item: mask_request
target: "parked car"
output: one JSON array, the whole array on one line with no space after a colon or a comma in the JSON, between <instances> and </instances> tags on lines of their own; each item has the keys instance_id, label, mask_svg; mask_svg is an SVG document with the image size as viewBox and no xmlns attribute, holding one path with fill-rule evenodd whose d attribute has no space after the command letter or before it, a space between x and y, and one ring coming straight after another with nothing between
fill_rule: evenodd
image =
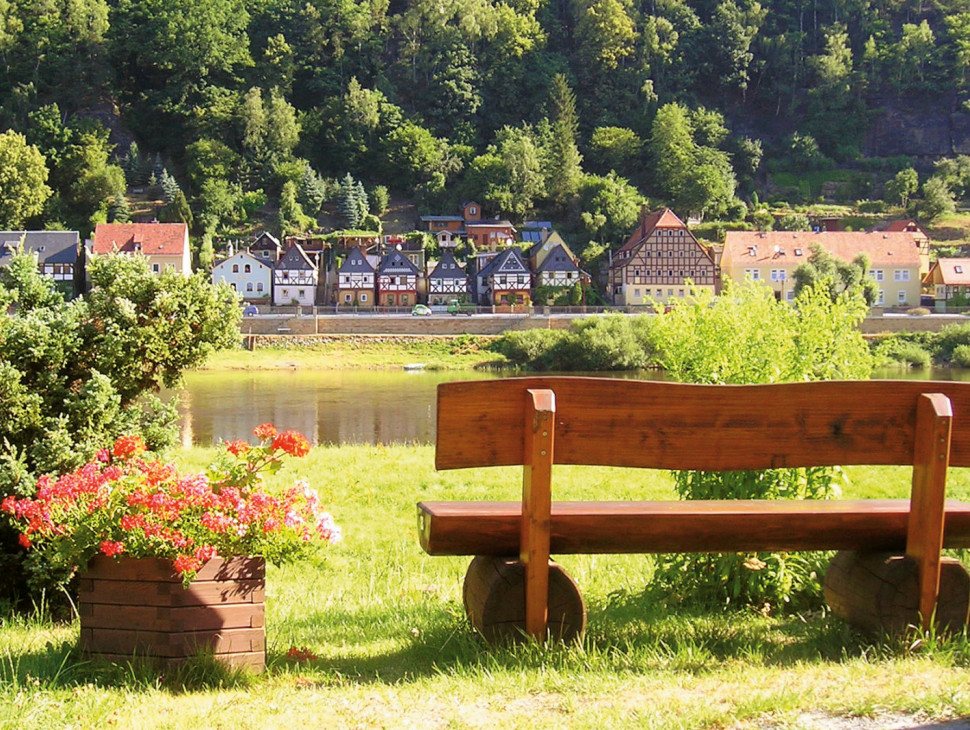
<instances>
[{"instance_id":1,"label":"parked car","mask_svg":"<svg viewBox=\"0 0 970 730\"><path fill-rule=\"evenodd\" d=\"M447 305L447 312L453 316L460 314L471 316L476 310L476 305L456 299L451 299Z\"/></svg>"},{"instance_id":2,"label":"parked car","mask_svg":"<svg viewBox=\"0 0 970 730\"><path fill-rule=\"evenodd\" d=\"M415 304L411 312L412 316L430 316L432 313L431 309L427 306L423 304Z\"/></svg>"},{"instance_id":3,"label":"parked car","mask_svg":"<svg viewBox=\"0 0 970 730\"><path fill-rule=\"evenodd\" d=\"M252 304L248 304L243 310L243 316L253 316L258 314L258 308Z\"/></svg>"}]
</instances>

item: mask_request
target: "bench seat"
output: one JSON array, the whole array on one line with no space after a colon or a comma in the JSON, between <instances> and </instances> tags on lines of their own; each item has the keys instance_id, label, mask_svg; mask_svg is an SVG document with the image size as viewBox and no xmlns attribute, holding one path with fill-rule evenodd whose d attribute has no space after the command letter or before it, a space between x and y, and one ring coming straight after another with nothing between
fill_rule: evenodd
<instances>
[{"instance_id":1,"label":"bench seat","mask_svg":"<svg viewBox=\"0 0 970 730\"><path fill-rule=\"evenodd\" d=\"M902 551L905 547L910 509L910 499L865 500L799 501L766 500L553 502L551 506L550 547L551 554L703 552L748 552L818 550ZM418 503L420 545L431 555L519 555L522 502L438 502ZM954 548L970 547L970 503L946 500L943 547Z\"/></svg>"}]
</instances>

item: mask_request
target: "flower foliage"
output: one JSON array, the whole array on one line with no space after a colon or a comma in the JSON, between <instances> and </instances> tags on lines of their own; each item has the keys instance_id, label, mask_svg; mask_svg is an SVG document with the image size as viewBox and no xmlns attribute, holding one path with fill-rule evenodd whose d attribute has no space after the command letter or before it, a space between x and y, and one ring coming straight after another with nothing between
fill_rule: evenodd
<instances>
[{"instance_id":1,"label":"flower foliage","mask_svg":"<svg viewBox=\"0 0 970 730\"><path fill-rule=\"evenodd\" d=\"M208 559L219 556L261 556L276 564L305 556L319 542L337 542L341 531L321 505L317 493L303 480L275 494L263 487L263 475L277 472L285 456L303 457L310 450L306 437L295 431L278 432L270 423L257 426L258 446L239 440L226 444L218 462L203 473L180 474L172 465L145 458L145 446L139 437L121 436L110 450L100 451L97 459L72 472L57 477L41 476L34 498L6 497L0 506L20 530L20 544L38 551L53 564L70 569L84 565L95 555L169 558L187 584Z\"/></svg>"}]
</instances>

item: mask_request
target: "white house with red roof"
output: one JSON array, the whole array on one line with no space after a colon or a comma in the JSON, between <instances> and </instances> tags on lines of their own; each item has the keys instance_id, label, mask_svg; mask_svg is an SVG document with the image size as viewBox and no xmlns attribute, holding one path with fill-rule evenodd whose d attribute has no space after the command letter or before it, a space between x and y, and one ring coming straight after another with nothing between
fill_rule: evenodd
<instances>
[{"instance_id":1,"label":"white house with red roof","mask_svg":"<svg viewBox=\"0 0 970 730\"><path fill-rule=\"evenodd\" d=\"M165 271L175 271L186 276L191 276L191 250L189 245L188 230L186 223L100 223L96 226L91 245L91 253L95 255L107 255L113 253L146 257L153 273L159 274Z\"/></svg>"},{"instance_id":2,"label":"white house with red roof","mask_svg":"<svg viewBox=\"0 0 970 730\"><path fill-rule=\"evenodd\" d=\"M880 231L860 232L824 231L820 232L758 231L729 231L726 235L720 263L723 276L739 282L748 279L763 281L773 288L777 297L789 301L794 298L794 270L810 258L812 245L816 243L832 256L846 262L851 262L864 253L870 261L869 276L876 281L879 292L876 304L880 306L919 306L921 293L920 252L913 233Z\"/></svg>"},{"instance_id":3,"label":"white house with red roof","mask_svg":"<svg viewBox=\"0 0 970 730\"><path fill-rule=\"evenodd\" d=\"M614 254L609 273L609 291L615 305L642 305L651 301L666 302L687 296L689 292L688 279L695 288L715 291L718 283L717 267L711 252L695 238L681 219L669 209L649 213L643 207L638 228L629 236L625 244Z\"/></svg>"}]
</instances>

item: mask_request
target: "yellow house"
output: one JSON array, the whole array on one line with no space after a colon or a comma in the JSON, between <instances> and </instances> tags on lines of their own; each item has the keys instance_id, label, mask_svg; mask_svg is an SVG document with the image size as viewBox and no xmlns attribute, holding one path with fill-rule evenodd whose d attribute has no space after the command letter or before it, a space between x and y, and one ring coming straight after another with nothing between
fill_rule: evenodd
<instances>
[{"instance_id":1,"label":"yellow house","mask_svg":"<svg viewBox=\"0 0 970 730\"><path fill-rule=\"evenodd\" d=\"M809 259L812 245L817 243L835 258L850 262L864 252L870 260L869 276L876 281L878 288L877 306L917 306L920 302L921 287L920 266L920 250L911 232L795 232L779 231L763 232L731 231L726 234L721 260L722 277L739 282L748 279L764 282L773 288L778 298L789 301L794 299L794 270Z\"/></svg>"},{"instance_id":2,"label":"yellow house","mask_svg":"<svg viewBox=\"0 0 970 730\"><path fill-rule=\"evenodd\" d=\"M955 300L962 303L970 299L970 259L964 258L940 258L933 265L924 280L932 289L935 300L948 302Z\"/></svg>"},{"instance_id":3,"label":"yellow house","mask_svg":"<svg viewBox=\"0 0 970 730\"><path fill-rule=\"evenodd\" d=\"M188 230L185 223L98 223L93 236L91 252L96 255L104 255L114 253L146 257L153 273L159 274L165 271L173 270L187 277L191 275L191 253L189 245Z\"/></svg>"}]
</instances>

